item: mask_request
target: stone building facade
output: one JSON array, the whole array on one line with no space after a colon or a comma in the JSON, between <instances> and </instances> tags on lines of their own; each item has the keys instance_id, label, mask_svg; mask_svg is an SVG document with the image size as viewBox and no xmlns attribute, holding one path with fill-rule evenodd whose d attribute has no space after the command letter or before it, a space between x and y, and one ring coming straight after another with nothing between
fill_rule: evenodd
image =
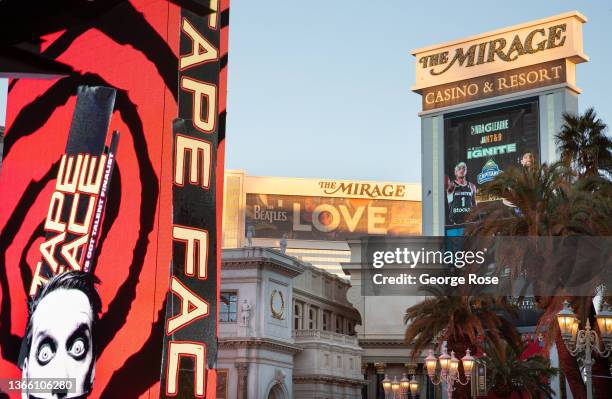
<instances>
[{"instance_id":1,"label":"stone building facade","mask_svg":"<svg viewBox=\"0 0 612 399\"><path fill-rule=\"evenodd\" d=\"M224 249L222 258L218 369L218 398L237 399L283 399L294 398L347 399L360 398L364 381L361 372L361 349L354 334L354 326L360 322L358 313L347 300L346 293L350 286L347 281L276 250L258 247L245 247L238 249Z\"/></svg>"}]
</instances>

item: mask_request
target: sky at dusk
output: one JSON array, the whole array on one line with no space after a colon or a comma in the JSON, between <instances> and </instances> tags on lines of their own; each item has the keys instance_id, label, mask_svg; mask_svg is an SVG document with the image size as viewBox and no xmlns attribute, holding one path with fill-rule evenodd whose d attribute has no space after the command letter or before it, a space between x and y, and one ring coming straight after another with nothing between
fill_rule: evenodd
<instances>
[{"instance_id":1,"label":"sky at dusk","mask_svg":"<svg viewBox=\"0 0 612 399\"><path fill-rule=\"evenodd\" d=\"M582 91L579 102L581 111L593 105L605 122L612 125L612 75L612 3L605 1L586 2L565 0L549 1L461 1L414 2L403 0L387 0L376 2L357 0L333 0L317 6L313 3L293 0L258 2L247 0L231 0L226 165L227 169L241 169L255 175L420 182L421 170L420 120L417 115L420 109L420 97L409 89L414 84L415 62L411 50L573 10L581 11L589 20L584 26L584 48L591 61L577 66L577 85ZM0 125L5 123L6 81L0 78Z\"/></svg>"},{"instance_id":2,"label":"sky at dusk","mask_svg":"<svg viewBox=\"0 0 612 399\"><path fill-rule=\"evenodd\" d=\"M577 66L577 86L583 90L579 102L581 110L593 105L603 120L612 125L612 75L612 3L608 1L583 2L579 1L438 1L434 2L337 0L325 2L323 8L304 1L271 1L264 4L246 0L231 0L226 168L245 169L249 175L261 175L420 182L421 171L420 120L418 116L421 98L409 89L414 84L415 62L411 50L577 9L589 19L584 26L584 48L591 61Z\"/></svg>"}]
</instances>

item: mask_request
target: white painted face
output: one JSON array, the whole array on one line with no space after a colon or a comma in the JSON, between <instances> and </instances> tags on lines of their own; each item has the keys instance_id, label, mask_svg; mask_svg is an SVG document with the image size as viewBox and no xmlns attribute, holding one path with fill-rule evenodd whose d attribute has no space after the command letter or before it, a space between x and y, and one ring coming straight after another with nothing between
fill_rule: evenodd
<instances>
[{"instance_id":1,"label":"white painted face","mask_svg":"<svg viewBox=\"0 0 612 399\"><path fill-rule=\"evenodd\" d=\"M94 361L92 335L93 314L90 302L84 293L76 289L58 289L47 295L41 300L32 316L32 339L30 349L23 368L23 378L76 378L76 392L66 395L62 393L34 393L37 398L69 398L85 394L85 389L93 382L95 366Z\"/></svg>"}]
</instances>

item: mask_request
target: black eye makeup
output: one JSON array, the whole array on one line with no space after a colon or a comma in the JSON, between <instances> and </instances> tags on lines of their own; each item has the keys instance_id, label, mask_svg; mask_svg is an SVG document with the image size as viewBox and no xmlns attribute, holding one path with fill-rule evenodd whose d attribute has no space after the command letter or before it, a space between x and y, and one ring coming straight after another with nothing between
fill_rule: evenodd
<instances>
[{"instance_id":1,"label":"black eye makeup","mask_svg":"<svg viewBox=\"0 0 612 399\"><path fill-rule=\"evenodd\" d=\"M80 360L84 359L87 354L89 350L89 340L88 336L86 332L88 331L88 325L82 324L73 332L67 341L66 345L66 349L69 355L76 360Z\"/></svg>"},{"instance_id":2,"label":"black eye makeup","mask_svg":"<svg viewBox=\"0 0 612 399\"><path fill-rule=\"evenodd\" d=\"M84 358L87 352L88 348L88 344L85 338L77 338L72 344L72 345L67 348L70 355L75 359L80 360Z\"/></svg>"},{"instance_id":3,"label":"black eye makeup","mask_svg":"<svg viewBox=\"0 0 612 399\"><path fill-rule=\"evenodd\" d=\"M45 338L41 340L38 346L36 354L36 359L38 363L42 366L46 365L52 360L56 353L57 349L57 344L53 339L49 337L45 337Z\"/></svg>"}]
</instances>

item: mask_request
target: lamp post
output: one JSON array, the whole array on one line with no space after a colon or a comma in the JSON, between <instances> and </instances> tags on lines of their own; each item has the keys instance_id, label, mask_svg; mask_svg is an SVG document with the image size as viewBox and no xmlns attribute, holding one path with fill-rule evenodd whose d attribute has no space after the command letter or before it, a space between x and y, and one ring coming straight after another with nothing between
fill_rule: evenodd
<instances>
[{"instance_id":1,"label":"lamp post","mask_svg":"<svg viewBox=\"0 0 612 399\"><path fill-rule=\"evenodd\" d=\"M412 398L414 398L418 390L419 385L413 374L412 379L408 379L405 373L404 373L401 379L398 382L397 376L394 376L392 381L386 374L382 382L383 387L386 399L408 399L408 393L410 393Z\"/></svg>"},{"instance_id":2,"label":"lamp post","mask_svg":"<svg viewBox=\"0 0 612 399\"><path fill-rule=\"evenodd\" d=\"M609 357L612 352L612 312L608 304L604 302L603 309L596 317L603 343L603 349L601 348L599 335L591 328L588 318L584 330L579 330L579 326L580 322L574 313L568 301L564 301L563 308L557 315L557 319L563 340L566 347L572 356L576 356L584 352L584 363L586 377L587 399L593 399L592 384L592 365L595 363L591 353L594 352L605 358Z\"/></svg>"},{"instance_id":3,"label":"lamp post","mask_svg":"<svg viewBox=\"0 0 612 399\"><path fill-rule=\"evenodd\" d=\"M450 357L447 352L447 343L443 342L442 353L437 359L434 355L434 351L430 350L429 354L425 359L428 377L434 385L438 385L444 382L447 388L447 398L450 399L454 390L454 384L458 383L462 385L468 385L471 379L471 374L474 363L474 358L470 355L470 351L468 348L465 356L460 360L455 357L454 351L452 351ZM462 381L459 372L459 364L462 363L466 380ZM438 361L441 369L439 376L435 375Z\"/></svg>"}]
</instances>

